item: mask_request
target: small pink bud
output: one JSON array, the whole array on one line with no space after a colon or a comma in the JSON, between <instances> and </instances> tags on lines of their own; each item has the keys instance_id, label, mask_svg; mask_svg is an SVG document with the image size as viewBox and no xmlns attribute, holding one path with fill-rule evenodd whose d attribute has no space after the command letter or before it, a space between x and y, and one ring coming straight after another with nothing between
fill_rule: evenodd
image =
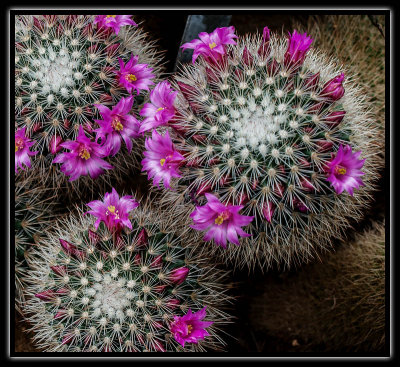
<instances>
[{"instance_id":1,"label":"small pink bud","mask_svg":"<svg viewBox=\"0 0 400 367\"><path fill-rule=\"evenodd\" d=\"M49 149L52 154L55 154L59 152L62 148L60 145L63 141L63 139L59 136L53 135L49 143Z\"/></svg>"},{"instance_id":2,"label":"small pink bud","mask_svg":"<svg viewBox=\"0 0 400 367\"><path fill-rule=\"evenodd\" d=\"M152 288L152 290L158 293L162 293L164 290L168 285L164 284L165 285L159 285Z\"/></svg>"},{"instance_id":3,"label":"small pink bud","mask_svg":"<svg viewBox=\"0 0 400 367\"><path fill-rule=\"evenodd\" d=\"M64 336L62 340L62 344L65 345L63 344L68 344L73 340L74 334L70 334L65 336Z\"/></svg>"},{"instance_id":4,"label":"small pink bud","mask_svg":"<svg viewBox=\"0 0 400 367\"><path fill-rule=\"evenodd\" d=\"M166 304L166 306L172 309L175 309L180 303L181 302L177 299L173 299L169 300Z\"/></svg>"},{"instance_id":5,"label":"small pink bud","mask_svg":"<svg viewBox=\"0 0 400 367\"><path fill-rule=\"evenodd\" d=\"M203 182L197 190L196 192L196 196L200 196L210 191L212 186L207 182Z\"/></svg>"},{"instance_id":6,"label":"small pink bud","mask_svg":"<svg viewBox=\"0 0 400 367\"><path fill-rule=\"evenodd\" d=\"M166 351L163 345L160 341L156 340L153 341L154 345L154 349L159 352L164 352Z\"/></svg>"},{"instance_id":7,"label":"small pink bud","mask_svg":"<svg viewBox=\"0 0 400 367\"><path fill-rule=\"evenodd\" d=\"M333 111L324 117L325 122L328 126L332 128L335 127L341 123L346 113L346 111Z\"/></svg>"},{"instance_id":8,"label":"small pink bud","mask_svg":"<svg viewBox=\"0 0 400 367\"><path fill-rule=\"evenodd\" d=\"M51 268L53 272L60 276L64 276L66 272L66 267L64 266L53 266L49 267Z\"/></svg>"},{"instance_id":9,"label":"small pink bud","mask_svg":"<svg viewBox=\"0 0 400 367\"><path fill-rule=\"evenodd\" d=\"M157 267L161 266L162 262L162 255L158 255L158 257L157 255L151 264L150 267Z\"/></svg>"},{"instance_id":10,"label":"small pink bud","mask_svg":"<svg viewBox=\"0 0 400 367\"><path fill-rule=\"evenodd\" d=\"M315 91L318 86L319 81L320 77L320 73L319 72L317 73L312 75L305 79L305 83L304 86L306 90L308 90Z\"/></svg>"},{"instance_id":11,"label":"small pink bud","mask_svg":"<svg viewBox=\"0 0 400 367\"><path fill-rule=\"evenodd\" d=\"M177 284L181 284L186 278L189 272L189 269L186 267L182 267L174 269L171 273L170 272L169 278L171 281Z\"/></svg>"},{"instance_id":12,"label":"small pink bud","mask_svg":"<svg viewBox=\"0 0 400 367\"><path fill-rule=\"evenodd\" d=\"M55 298L55 294L53 290L48 290L35 294L35 298L36 297L42 300L47 301L53 300Z\"/></svg>"},{"instance_id":13,"label":"small pink bud","mask_svg":"<svg viewBox=\"0 0 400 367\"><path fill-rule=\"evenodd\" d=\"M335 77L326 83L320 93L320 96L332 102L339 100L343 96L345 91L343 86L342 84L345 78L344 73L339 74L341 75Z\"/></svg>"},{"instance_id":14,"label":"small pink bud","mask_svg":"<svg viewBox=\"0 0 400 367\"><path fill-rule=\"evenodd\" d=\"M100 236L95 232L89 229L88 232L89 239L92 244L95 245L100 241Z\"/></svg>"},{"instance_id":15,"label":"small pink bud","mask_svg":"<svg viewBox=\"0 0 400 367\"><path fill-rule=\"evenodd\" d=\"M54 317L54 319L59 319L63 318L66 314L66 310L62 309L59 309Z\"/></svg>"},{"instance_id":16,"label":"small pink bud","mask_svg":"<svg viewBox=\"0 0 400 367\"><path fill-rule=\"evenodd\" d=\"M300 184L302 188L306 191L311 191L315 190L315 188L311 183L310 181L305 178L303 178L300 180Z\"/></svg>"},{"instance_id":17,"label":"small pink bud","mask_svg":"<svg viewBox=\"0 0 400 367\"><path fill-rule=\"evenodd\" d=\"M246 46L245 47L243 51L243 62L247 65L251 65L252 61L253 63L253 58L249 52Z\"/></svg>"},{"instance_id":18,"label":"small pink bud","mask_svg":"<svg viewBox=\"0 0 400 367\"><path fill-rule=\"evenodd\" d=\"M318 145L317 151L318 150L320 152L326 152L332 149L333 145L333 142L324 140L320 140L315 143Z\"/></svg>"},{"instance_id":19,"label":"small pink bud","mask_svg":"<svg viewBox=\"0 0 400 367\"><path fill-rule=\"evenodd\" d=\"M270 44L269 46L270 36L270 31L268 27L264 27L263 32L263 42L259 49L258 48L258 53L260 56L265 58L269 54L270 50Z\"/></svg>"},{"instance_id":20,"label":"small pink bud","mask_svg":"<svg viewBox=\"0 0 400 367\"><path fill-rule=\"evenodd\" d=\"M307 109L307 113L313 114L317 114L321 111L325 104L324 102L319 102L314 104Z\"/></svg>"},{"instance_id":21,"label":"small pink bud","mask_svg":"<svg viewBox=\"0 0 400 367\"><path fill-rule=\"evenodd\" d=\"M265 204L264 202L263 213L265 218L270 224L275 208L275 204L274 204L271 202L266 202Z\"/></svg>"},{"instance_id":22,"label":"small pink bud","mask_svg":"<svg viewBox=\"0 0 400 367\"><path fill-rule=\"evenodd\" d=\"M238 204L241 205L245 205L249 200L248 195L244 192L242 192L241 194L240 192Z\"/></svg>"},{"instance_id":23,"label":"small pink bud","mask_svg":"<svg viewBox=\"0 0 400 367\"><path fill-rule=\"evenodd\" d=\"M135 255L134 260L135 265L140 266L141 264L141 256L139 253Z\"/></svg>"},{"instance_id":24,"label":"small pink bud","mask_svg":"<svg viewBox=\"0 0 400 367\"><path fill-rule=\"evenodd\" d=\"M143 228L138 235L137 239L136 240L136 246L138 247L142 247L147 245L148 243L148 236L147 232L145 228Z\"/></svg>"}]
</instances>

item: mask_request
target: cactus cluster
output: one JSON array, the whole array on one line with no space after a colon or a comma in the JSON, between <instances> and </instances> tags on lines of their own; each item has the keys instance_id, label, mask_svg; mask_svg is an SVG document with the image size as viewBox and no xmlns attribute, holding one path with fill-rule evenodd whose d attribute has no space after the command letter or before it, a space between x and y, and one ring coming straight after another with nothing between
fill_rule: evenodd
<instances>
[{"instance_id":1,"label":"cactus cluster","mask_svg":"<svg viewBox=\"0 0 400 367\"><path fill-rule=\"evenodd\" d=\"M218 328L231 318L221 309L229 299L221 283L224 274L194 255L190 249L183 248L184 238L172 231L172 222L154 211L150 214L145 204L142 208L135 209L131 230L127 228L118 233L110 231L102 222L96 231L93 216L79 214L74 215L58 224L56 229L48 235L36 252L31 264L33 270L27 277L30 284L27 290L29 297L26 309L38 346L46 351L135 352L176 351L204 351L208 349L221 349L224 343L218 335ZM186 343L183 348L171 332L171 322L188 312L198 312L206 307L206 320L213 324L207 328L208 335L197 343ZM188 333L196 326L187 325Z\"/></svg>"},{"instance_id":2,"label":"cactus cluster","mask_svg":"<svg viewBox=\"0 0 400 367\"><path fill-rule=\"evenodd\" d=\"M36 246L45 232L49 227L51 216L55 214L52 211L54 206L50 197L45 198L46 194L46 188L38 186L32 175L27 179L17 179L15 183L15 211L14 220L15 242L14 256L15 256L15 303L17 311L21 314L24 301L25 303L24 289L26 285L26 278L28 274L28 260L34 246Z\"/></svg>"},{"instance_id":3,"label":"cactus cluster","mask_svg":"<svg viewBox=\"0 0 400 367\"><path fill-rule=\"evenodd\" d=\"M332 237L340 237L351 221L361 218L363 208L367 205L380 162L375 158L379 148L375 141L376 129L366 104L362 90L342 66L338 66L336 60L314 49L309 49L311 39L295 32L288 38L271 35L265 29L263 37L254 34L238 38L235 45L225 44L225 52L215 57L212 52L217 43L210 43L203 55L195 52L197 59L193 65L184 65L173 78L172 85L178 92L175 102L175 117L169 122L168 130L176 151L180 153L179 168L180 177L169 191L162 194L165 207L175 206L184 217L205 203L204 193L214 194L223 204L244 206L240 213L254 218L246 229L251 236L241 239L241 246L231 246L227 249L215 246L200 246L209 249L240 266L253 266L258 263L265 268L274 263L292 264L310 259L318 248L329 248ZM350 158L360 169L362 157L365 161L361 173L348 168L330 167L345 151L354 155ZM345 189L335 186L343 175L354 175L353 186ZM191 44L199 45L200 41L196 40ZM217 217L215 225L222 224Z\"/></svg>"},{"instance_id":4,"label":"cactus cluster","mask_svg":"<svg viewBox=\"0 0 400 367\"><path fill-rule=\"evenodd\" d=\"M250 298L250 324L255 331L288 341L297 340L297 351L321 352L323 347L325 351L338 352L383 352L385 345L385 230L384 223L375 223L372 227L357 235L355 240L343 243L337 247L337 252L322 259L322 264L307 265L297 273L282 273L278 279L270 279L257 288L258 295Z\"/></svg>"},{"instance_id":5,"label":"cactus cluster","mask_svg":"<svg viewBox=\"0 0 400 367\"><path fill-rule=\"evenodd\" d=\"M105 28L95 23L95 17L91 15L45 15L43 16L16 16L15 39L15 118L16 129L26 128L26 135L36 143L32 149L40 152L34 159L35 165L40 171L40 177L49 184L56 186L65 181L65 176L53 162L54 158L62 151L61 143L75 140L81 127L89 138L94 139L97 123L93 120L101 118L97 105L113 106L123 97L130 96L125 87L120 84L116 74L120 66L119 59L126 63L132 55L137 55L141 64L150 66L156 81L161 71L161 60L160 53L154 46L154 42L148 40L146 34L136 27L131 26L121 30L117 36L110 28ZM129 171L136 163L135 154L120 153L109 161L114 168L108 176L113 175L113 171L117 171L116 177ZM148 92L139 90L134 96L132 115L137 115L139 106L144 102Z\"/></svg>"}]
</instances>

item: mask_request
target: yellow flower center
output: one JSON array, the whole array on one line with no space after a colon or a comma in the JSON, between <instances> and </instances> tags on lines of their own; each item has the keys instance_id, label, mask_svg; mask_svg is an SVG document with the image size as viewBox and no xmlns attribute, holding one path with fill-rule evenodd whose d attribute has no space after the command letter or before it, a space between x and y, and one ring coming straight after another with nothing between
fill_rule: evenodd
<instances>
[{"instance_id":1,"label":"yellow flower center","mask_svg":"<svg viewBox=\"0 0 400 367\"><path fill-rule=\"evenodd\" d=\"M345 175L347 171L346 168L340 166L336 166L335 168L335 172L338 174L343 175Z\"/></svg>"},{"instance_id":2,"label":"yellow flower center","mask_svg":"<svg viewBox=\"0 0 400 367\"><path fill-rule=\"evenodd\" d=\"M90 153L84 148L80 151L79 156L82 158L86 160L90 158Z\"/></svg>"},{"instance_id":3,"label":"yellow flower center","mask_svg":"<svg viewBox=\"0 0 400 367\"><path fill-rule=\"evenodd\" d=\"M137 80L137 77L133 74L129 74L125 77L127 81L133 82Z\"/></svg>"},{"instance_id":4,"label":"yellow flower center","mask_svg":"<svg viewBox=\"0 0 400 367\"><path fill-rule=\"evenodd\" d=\"M188 334L190 334L192 332L193 328L193 326L189 324L188 326L187 324L188 330Z\"/></svg>"},{"instance_id":5,"label":"yellow flower center","mask_svg":"<svg viewBox=\"0 0 400 367\"><path fill-rule=\"evenodd\" d=\"M215 42L209 44L209 48L212 49L216 47L217 46Z\"/></svg>"},{"instance_id":6,"label":"yellow flower center","mask_svg":"<svg viewBox=\"0 0 400 367\"><path fill-rule=\"evenodd\" d=\"M165 107L161 107L157 109L157 112L165 109Z\"/></svg>"},{"instance_id":7,"label":"yellow flower center","mask_svg":"<svg viewBox=\"0 0 400 367\"><path fill-rule=\"evenodd\" d=\"M160 160L160 165L163 166L165 164L166 160L167 159L163 158Z\"/></svg>"},{"instance_id":8,"label":"yellow flower center","mask_svg":"<svg viewBox=\"0 0 400 367\"><path fill-rule=\"evenodd\" d=\"M118 210L116 210L115 206L111 205L107 207L108 211L107 210L106 215L109 215L110 213L114 215L115 219L120 219Z\"/></svg>"},{"instance_id":9,"label":"yellow flower center","mask_svg":"<svg viewBox=\"0 0 400 367\"><path fill-rule=\"evenodd\" d=\"M123 130L123 126L119 118L118 117L114 117L112 120L112 124L111 124L114 129L114 130L119 131Z\"/></svg>"},{"instance_id":10,"label":"yellow flower center","mask_svg":"<svg viewBox=\"0 0 400 367\"><path fill-rule=\"evenodd\" d=\"M116 15L108 15L105 17L109 19L106 19L106 22L109 23L112 19L116 17Z\"/></svg>"},{"instance_id":11,"label":"yellow flower center","mask_svg":"<svg viewBox=\"0 0 400 367\"><path fill-rule=\"evenodd\" d=\"M21 151L24 147L24 143L23 139L19 138L15 141L15 152L16 152L20 149Z\"/></svg>"},{"instance_id":12,"label":"yellow flower center","mask_svg":"<svg viewBox=\"0 0 400 367\"><path fill-rule=\"evenodd\" d=\"M111 205L107 207L108 211L112 213L116 212L115 211L115 206Z\"/></svg>"},{"instance_id":13,"label":"yellow flower center","mask_svg":"<svg viewBox=\"0 0 400 367\"><path fill-rule=\"evenodd\" d=\"M229 211L225 211L221 213L220 214L215 220L215 224L220 225L225 221L223 220L227 220L230 216L230 215Z\"/></svg>"}]
</instances>

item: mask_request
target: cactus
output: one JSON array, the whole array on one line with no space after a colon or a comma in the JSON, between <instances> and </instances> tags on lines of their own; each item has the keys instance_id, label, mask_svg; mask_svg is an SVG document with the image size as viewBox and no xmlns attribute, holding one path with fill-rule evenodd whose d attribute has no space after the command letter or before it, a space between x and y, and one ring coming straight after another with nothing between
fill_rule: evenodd
<instances>
[{"instance_id":1,"label":"cactus","mask_svg":"<svg viewBox=\"0 0 400 367\"><path fill-rule=\"evenodd\" d=\"M172 86L178 93L175 100L175 116L166 124L156 127L166 141L171 137L171 147L159 165L154 161L149 172L151 178L157 169L165 175L168 169L180 178L171 180L172 190L162 190L162 206L171 208L182 217L192 216L195 229L208 229L205 240L211 239L223 247L200 244L200 248L240 267L258 265L265 269L275 264L291 265L310 260L318 249L329 249L333 238L340 238L352 222L361 218L364 209L368 204L375 181L378 177L377 170L382 163L378 156L379 146L376 142L377 131L366 103L366 98L357 82L337 61L314 49L308 50L312 39L295 31L288 40L269 33L267 26L263 35L248 35L237 39L234 45L227 31L219 29L181 47L194 48L193 65L183 65L172 81ZM143 170L147 170L149 158L162 153L154 147L161 138L153 132L153 138L147 138L146 147L150 151L143 162ZM231 214L239 209L240 213L236 223L242 222L243 230L237 225L229 227ZM353 184L344 189L340 178L351 174ZM341 162L349 159L357 173L350 166L340 169ZM235 244L239 233L241 246L227 245L226 239ZM217 212L215 207L223 203L228 210ZM250 216L254 218L248 226L244 224ZM236 233L229 233L234 226Z\"/></svg>"},{"instance_id":2,"label":"cactus","mask_svg":"<svg viewBox=\"0 0 400 367\"><path fill-rule=\"evenodd\" d=\"M133 26L125 27L116 36L110 28L101 27L91 15L46 15L42 16L16 16L15 39L15 99L16 129L26 128L26 135L36 143L32 149L40 152L34 159L34 165L46 185L54 187L66 185L66 177L57 165L52 163L62 150L61 143L77 139L80 128L84 128L85 135L93 140L98 138L95 131L97 127L96 119L102 119L97 105L113 106L123 98L130 95L124 86L119 83L117 72L120 68L120 60L125 63L133 56L138 55L140 64L146 65L147 70L151 70L155 82L161 73L161 56L154 45L140 29ZM138 165L134 147L132 154L122 151L114 157L107 158L114 168L101 176L103 181L110 184L110 177L116 179ZM133 93L134 99L131 113L134 119L139 107L147 98L148 86ZM75 191L78 186L93 186L93 182L87 177L83 177L69 186L74 190L66 190L67 194ZM133 139L133 145L139 144Z\"/></svg>"},{"instance_id":3,"label":"cactus","mask_svg":"<svg viewBox=\"0 0 400 367\"><path fill-rule=\"evenodd\" d=\"M37 185L34 176L30 175L28 179L22 180L18 178L15 183L15 215L14 219L15 241L15 304L17 312L22 313L22 307L25 300L24 293L24 289L26 285L26 279L28 272L28 260L31 254L33 247L37 245L49 225L52 218L54 205L51 201L52 197L44 198L46 189Z\"/></svg>"},{"instance_id":4,"label":"cactus","mask_svg":"<svg viewBox=\"0 0 400 367\"><path fill-rule=\"evenodd\" d=\"M282 273L278 279L271 279L258 286L257 292L259 296L250 298L249 324L256 332L287 343L297 339L297 351L319 352L324 351L339 352L383 352L385 345L385 229L383 223L375 223L372 227L357 235L355 240L340 244L337 248L337 252L322 259L324 263L308 265L296 273Z\"/></svg>"},{"instance_id":5,"label":"cactus","mask_svg":"<svg viewBox=\"0 0 400 367\"><path fill-rule=\"evenodd\" d=\"M339 60L347 65L352 74L356 75L359 82L364 87L366 95L370 102L376 125L381 131L380 141L382 145L381 155L384 155L384 144L385 114L385 39L380 30L385 31L385 17L381 15L377 16L377 27L374 27L368 15L332 15L328 16L323 16L311 17L308 22L306 27L315 37L316 46L328 53L334 54ZM297 23L296 28L302 28Z\"/></svg>"},{"instance_id":6,"label":"cactus","mask_svg":"<svg viewBox=\"0 0 400 367\"><path fill-rule=\"evenodd\" d=\"M184 248L185 234L175 234L175 221L156 211L150 213L145 203L133 211L132 229L125 227L118 232L109 230L102 221L96 231L93 217L79 213L71 216L58 224L37 249L35 258L30 262L33 270L28 276L29 283L26 310L38 346L46 351L103 351L107 352L204 351L211 349L222 350L225 344L218 334L220 326L229 321L231 317L223 311L224 305L230 299L221 283L226 275L208 264L205 258L196 257L190 248ZM207 335L196 343L186 343L183 348L171 332L171 325L187 312L204 312L205 306L206 315ZM193 327L187 325L189 335Z\"/></svg>"}]
</instances>

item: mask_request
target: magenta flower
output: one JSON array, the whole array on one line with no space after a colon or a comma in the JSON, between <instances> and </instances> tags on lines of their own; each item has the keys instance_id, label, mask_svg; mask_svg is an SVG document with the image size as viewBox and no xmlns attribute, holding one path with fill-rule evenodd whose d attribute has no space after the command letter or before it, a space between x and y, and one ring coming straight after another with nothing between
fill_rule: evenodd
<instances>
[{"instance_id":1,"label":"magenta flower","mask_svg":"<svg viewBox=\"0 0 400 367\"><path fill-rule=\"evenodd\" d=\"M134 209L140 205L133 197L128 195L120 198L118 194L114 188L112 188L112 192L104 194L104 200L102 201L98 200L92 201L87 204L92 210L86 212L96 217L95 228L97 229L102 220L110 231L114 230L119 231L126 226L130 229L132 229L132 225L129 219L129 213Z\"/></svg>"},{"instance_id":2,"label":"magenta flower","mask_svg":"<svg viewBox=\"0 0 400 367\"><path fill-rule=\"evenodd\" d=\"M179 163L185 159L180 153L176 151L170 138L168 130L164 135L158 134L156 130L152 130L152 138L146 138L144 155L146 158L142 160L142 171L148 171L148 179L153 178L153 185L159 187L160 181L163 181L164 186L170 190L170 181L172 177L181 177L178 169Z\"/></svg>"},{"instance_id":3,"label":"magenta flower","mask_svg":"<svg viewBox=\"0 0 400 367\"><path fill-rule=\"evenodd\" d=\"M51 163L62 163L61 170L66 175L71 176L69 181L73 181L82 176L89 174L93 179L96 178L103 173L103 169L112 169L113 167L107 162L101 159L109 154L107 150L96 142L92 142L88 137L86 137L82 126L80 126L78 135L75 141L68 141L60 144L60 146L71 151L59 154Z\"/></svg>"},{"instance_id":4,"label":"magenta flower","mask_svg":"<svg viewBox=\"0 0 400 367\"><path fill-rule=\"evenodd\" d=\"M140 112L140 115L147 117L142 121L139 132L143 133L152 129L158 126L167 124L169 120L173 118L175 114L174 101L178 92L171 89L171 84L167 81L163 81L156 85L154 89L150 92L150 99L151 103L146 103Z\"/></svg>"},{"instance_id":5,"label":"magenta flower","mask_svg":"<svg viewBox=\"0 0 400 367\"><path fill-rule=\"evenodd\" d=\"M342 84L344 80L345 76L344 73L339 74L341 75L335 77L329 81L324 85L322 90L320 93L320 97L322 97L332 102L339 100L344 94L345 90Z\"/></svg>"},{"instance_id":6,"label":"magenta flower","mask_svg":"<svg viewBox=\"0 0 400 367\"><path fill-rule=\"evenodd\" d=\"M359 169L361 169L366 159L360 160L358 159L362 151L353 154L351 146L349 145L344 146L340 145L335 157L328 165L328 171L329 175L327 179L333 186L337 194L341 194L345 189L353 197L353 188L359 188L360 185L364 185L360 177L365 174Z\"/></svg>"},{"instance_id":7,"label":"magenta flower","mask_svg":"<svg viewBox=\"0 0 400 367\"><path fill-rule=\"evenodd\" d=\"M198 35L200 39L195 39L190 42L186 43L181 46L184 50L189 49L194 49L192 59L193 65L199 55L203 55L206 59L210 59L219 60L221 56L225 54L226 51L224 45L228 44L237 45L233 38L238 38L234 33L236 29L232 26L228 27L217 28L211 33L202 32Z\"/></svg>"},{"instance_id":8,"label":"magenta flower","mask_svg":"<svg viewBox=\"0 0 400 367\"><path fill-rule=\"evenodd\" d=\"M31 168L30 156L37 155L38 151L33 152L28 149L35 144L35 141L31 141L28 137L26 137L25 133L26 127L19 129L15 132L15 173L18 173L18 167L25 171L24 165L29 168Z\"/></svg>"},{"instance_id":9,"label":"magenta flower","mask_svg":"<svg viewBox=\"0 0 400 367\"><path fill-rule=\"evenodd\" d=\"M93 120L100 125L100 128L93 130L97 133L96 140L101 139L103 146L110 152L109 154L113 156L120 150L121 144L121 136L125 143L130 154L132 147L132 143L131 138L136 138L140 136L139 131L140 122L135 117L129 114L133 104L133 95L127 98L123 97L121 99L111 110L107 107L103 105L95 105L100 111L103 120Z\"/></svg>"},{"instance_id":10,"label":"magenta flower","mask_svg":"<svg viewBox=\"0 0 400 367\"><path fill-rule=\"evenodd\" d=\"M121 58L117 59L119 60L120 70L116 72L119 79L119 83L126 88L129 93L132 93L132 90L136 90L138 95L142 89L149 91L149 85L154 84L154 83L151 79L155 77L155 76L152 72L153 69L148 67L148 64L137 64L139 56L133 56L133 53L130 59L125 66Z\"/></svg>"},{"instance_id":11,"label":"magenta flower","mask_svg":"<svg viewBox=\"0 0 400 367\"><path fill-rule=\"evenodd\" d=\"M209 193L205 193L208 203L203 206L197 206L190 216L193 220L194 224L190 226L197 230L208 230L203 241L209 241L213 238L216 244L226 248L227 243L227 239L234 244L239 245L238 235L242 237L248 237L252 235L242 231L241 226L246 226L253 220L254 216L245 216L238 213L243 207L243 205L233 206L235 205L225 205L220 202L217 197Z\"/></svg>"},{"instance_id":12,"label":"magenta flower","mask_svg":"<svg viewBox=\"0 0 400 367\"><path fill-rule=\"evenodd\" d=\"M201 340L209 334L205 329L213 324L213 322L207 321L202 321L206 316L206 307L203 308L195 313L193 313L189 307L187 314L183 316L174 316L174 320L170 326L170 330L174 337L176 341L184 347L185 346L185 342L189 343L193 343L197 344L199 340Z\"/></svg>"},{"instance_id":13,"label":"magenta flower","mask_svg":"<svg viewBox=\"0 0 400 367\"><path fill-rule=\"evenodd\" d=\"M284 56L284 61L286 66L290 67L294 66L298 67L302 64L307 53L313 41L312 37L307 37L306 33L302 34L298 33L295 29L291 35L289 31L288 47L286 52Z\"/></svg>"},{"instance_id":14,"label":"magenta flower","mask_svg":"<svg viewBox=\"0 0 400 367\"><path fill-rule=\"evenodd\" d=\"M171 281L177 284L181 284L186 278L189 272L189 269L186 267L182 267L174 269L171 273L170 272L169 278Z\"/></svg>"},{"instance_id":15,"label":"magenta flower","mask_svg":"<svg viewBox=\"0 0 400 367\"><path fill-rule=\"evenodd\" d=\"M137 26L137 24L131 19L129 18L133 15L97 15L94 21L94 24L99 24L99 27L108 28L112 28L115 33L118 34L121 26L130 25Z\"/></svg>"}]
</instances>

